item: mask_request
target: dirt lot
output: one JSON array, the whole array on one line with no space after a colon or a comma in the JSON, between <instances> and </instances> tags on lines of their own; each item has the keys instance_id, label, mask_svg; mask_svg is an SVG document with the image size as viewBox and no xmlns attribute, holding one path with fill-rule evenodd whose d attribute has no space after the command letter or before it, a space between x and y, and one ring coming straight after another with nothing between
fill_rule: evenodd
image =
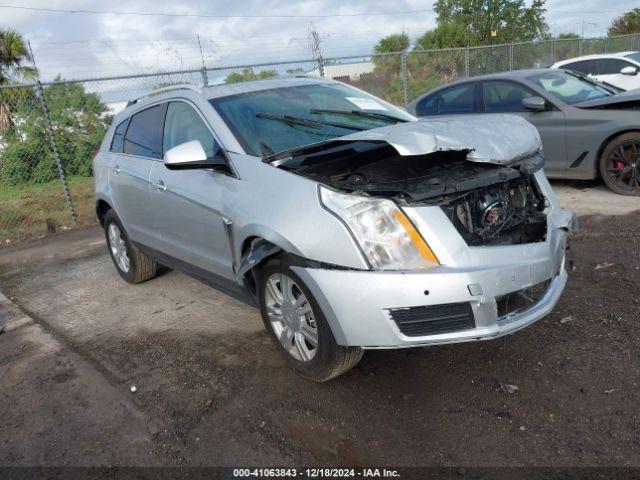
<instances>
[{"instance_id":1,"label":"dirt lot","mask_svg":"<svg viewBox=\"0 0 640 480\"><path fill-rule=\"evenodd\" d=\"M305 381L288 370L264 331L257 310L173 271L137 287L122 282L109 261L100 230L92 229L48 238L24 248L0 251L0 289L29 316L10 308L0 313L9 319L0 344L0 465L288 465L317 464L350 465L597 466L640 465L640 355L638 347L640 308L640 200L616 196L594 185L555 183L563 204L580 212L582 232L573 242L571 257L575 262L565 294L556 311L540 322L504 340L422 349L368 352L358 368L332 382L318 385ZM502 390L500 383L518 385L515 394Z\"/></svg>"}]
</instances>

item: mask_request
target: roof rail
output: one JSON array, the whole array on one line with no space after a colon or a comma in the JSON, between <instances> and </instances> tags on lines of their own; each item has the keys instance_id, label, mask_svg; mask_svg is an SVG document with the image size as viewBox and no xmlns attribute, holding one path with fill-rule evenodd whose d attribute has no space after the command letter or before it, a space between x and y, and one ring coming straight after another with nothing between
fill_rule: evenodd
<instances>
[{"instance_id":1,"label":"roof rail","mask_svg":"<svg viewBox=\"0 0 640 480\"><path fill-rule=\"evenodd\" d=\"M128 101L127 107L136 103L140 100L149 97L166 92L176 90L190 90L194 91L198 93L202 93L202 88L196 85L186 83L184 84L177 84L159 88L151 91L146 94L136 98Z\"/></svg>"}]
</instances>

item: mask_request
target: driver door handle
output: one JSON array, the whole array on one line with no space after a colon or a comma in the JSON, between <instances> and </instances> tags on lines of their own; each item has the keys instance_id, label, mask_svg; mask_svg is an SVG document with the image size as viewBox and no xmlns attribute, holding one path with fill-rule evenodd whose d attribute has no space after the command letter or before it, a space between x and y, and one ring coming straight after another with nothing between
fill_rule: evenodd
<instances>
[{"instance_id":1,"label":"driver door handle","mask_svg":"<svg viewBox=\"0 0 640 480\"><path fill-rule=\"evenodd\" d=\"M112 169L114 174L118 174L122 172L121 171L120 167L116 165L116 166L112 167L114 168Z\"/></svg>"},{"instance_id":2,"label":"driver door handle","mask_svg":"<svg viewBox=\"0 0 640 480\"><path fill-rule=\"evenodd\" d=\"M166 191L167 189L167 188L163 181L161 180L160 179L154 186L157 191Z\"/></svg>"}]
</instances>

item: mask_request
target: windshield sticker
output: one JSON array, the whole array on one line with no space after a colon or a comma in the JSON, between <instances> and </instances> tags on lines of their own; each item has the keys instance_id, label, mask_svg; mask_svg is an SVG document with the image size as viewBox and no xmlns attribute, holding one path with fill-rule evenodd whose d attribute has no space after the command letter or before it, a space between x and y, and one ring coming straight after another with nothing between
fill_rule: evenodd
<instances>
[{"instance_id":1,"label":"windshield sticker","mask_svg":"<svg viewBox=\"0 0 640 480\"><path fill-rule=\"evenodd\" d=\"M362 110L387 110L387 108L375 100L370 98L358 97L346 97L346 101L347 100L352 103L358 107Z\"/></svg>"}]
</instances>

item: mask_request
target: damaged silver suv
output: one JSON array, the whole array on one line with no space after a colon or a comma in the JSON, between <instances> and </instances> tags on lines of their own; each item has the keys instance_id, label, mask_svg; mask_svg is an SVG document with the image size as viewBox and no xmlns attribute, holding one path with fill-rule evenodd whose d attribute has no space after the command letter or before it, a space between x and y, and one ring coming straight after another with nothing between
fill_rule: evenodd
<instances>
[{"instance_id":1,"label":"damaged silver suv","mask_svg":"<svg viewBox=\"0 0 640 480\"><path fill-rule=\"evenodd\" d=\"M384 101L349 86L330 80L292 77L210 87L178 86L160 90L132 103L117 116L94 160L96 210L116 269L127 282L138 283L154 277L160 264L177 269L231 294L244 296L258 303L266 328L291 366L303 376L322 382L354 367L366 349L401 348L491 339L528 326L553 310L565 286L566 232L573 229L574 215L561 209L544 175L540 138L535 128L519 116L499 116L421 121Z\"/></svg>"}]
</instances>

